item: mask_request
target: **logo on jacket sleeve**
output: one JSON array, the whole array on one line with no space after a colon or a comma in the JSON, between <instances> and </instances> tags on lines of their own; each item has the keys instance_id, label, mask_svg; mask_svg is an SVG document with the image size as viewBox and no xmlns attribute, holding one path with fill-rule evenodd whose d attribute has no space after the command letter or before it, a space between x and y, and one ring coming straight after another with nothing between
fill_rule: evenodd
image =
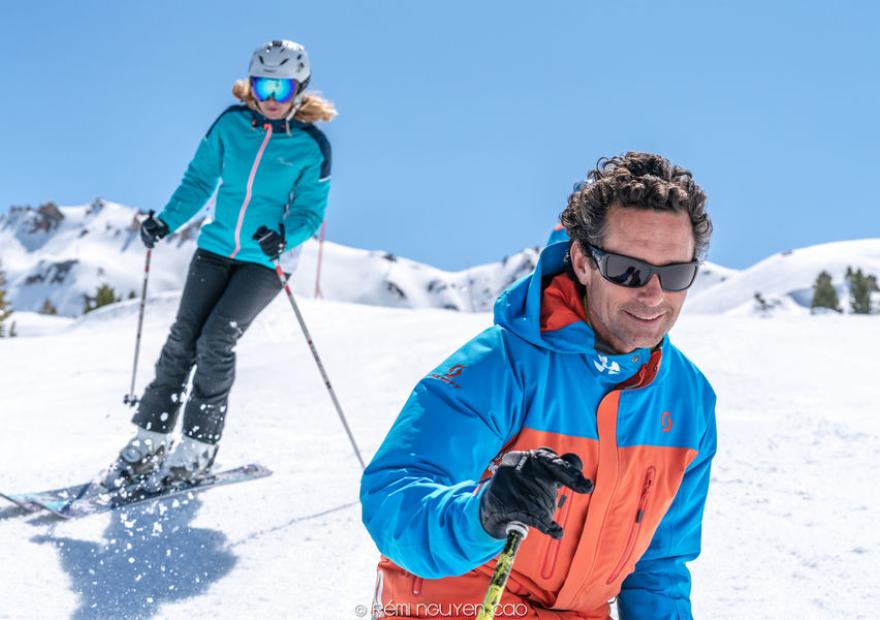
<instances>
[{"instance_id":1,"label":"logo on jacket sleeve","mask_svg":"<svg viewBox=\"0 0 880 620\"><path fill-rule=\"evenodd\" d=\"M620 366L616 361L612 361L610 364L607 356L600 354L598 356L598 361L594 360L594 365L601 374L607 371L609 375L620 374Z\"/></svg>"},{"instance_id":2,"label":"logo on jacket sleeve","mask_svg":"<svg viewBox=\"0 0 880 620\"><path fill-rule=\"evenodd\" d=\"M661 414L661 424L662 432L667 433L671 431L673 423L672 420L671 412L666 411Z\"/></svg>"},{"instance_id":3,"label":"logo on jacket sleeve","mask_svg":"<svg viewBox=\"0 0 880 620\"><path fill-rule=\"evenodd\" d=\"M430 374L428 378L439 380L456 388L462 387L452 379L458 377L463 373L465 366L461 364L457 364L450 367L444 374L434 373Z\"/></svg>"}]
</instances>

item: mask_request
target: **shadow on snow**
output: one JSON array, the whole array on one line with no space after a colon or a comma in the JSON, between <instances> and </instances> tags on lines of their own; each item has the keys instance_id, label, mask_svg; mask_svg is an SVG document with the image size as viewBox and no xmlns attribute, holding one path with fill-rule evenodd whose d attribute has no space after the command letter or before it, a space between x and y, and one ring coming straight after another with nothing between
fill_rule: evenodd
<instances>
[{"instance_id":1,"label":"shadow on snow","mask_svg":"<svg viewBox=\"0 0 880 620\"><path fill-rule=\"evenodd\" d=\"M229 573L236 562L236 557L228 549L226 536L222 532L189 526L202 502L198 498L175 500L163 500L144 507L135 507L113 511L110 523L99 542L47 535L33 536L33 542L53 544L58 550L63 568L70 577L72 590L79 595L80 605L72 616L72 620L95 620L109 618L132 620L146 620L158 614L162 604L187 599L204 593L213 584Z\"/></svg>"}]
</instances>

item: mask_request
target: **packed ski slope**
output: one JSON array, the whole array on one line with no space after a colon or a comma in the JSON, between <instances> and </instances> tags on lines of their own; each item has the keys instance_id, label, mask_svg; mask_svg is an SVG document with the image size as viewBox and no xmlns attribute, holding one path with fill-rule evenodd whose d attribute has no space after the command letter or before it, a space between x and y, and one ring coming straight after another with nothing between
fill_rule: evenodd
<instances>
[{"instance_id":1,"label":"packed ski slope","mask_svg":"<svg viewBox=\"0 0 880 620\"><path fill-rule=\"evenodd\" d=\"M257 461L276 471L272 478L214 490L186 502L164 502L70 522L21 515L20 510L0 504L0 618L139 618L315 618L341 620L358 618L357 608L370 605L377 551L361 525L357 497L359 468L285 298L279 298L258 320L239 345L238 377L219 460L222 467ZM684 317L671 336L705 370L718 392L719 447L705 522L703 556L693 564L695 617L715 620L749 618L875 618L879 605L880 533L875 524L880 505L875 477L880 451L880 396L873 343L880 342L880 317L816 316L747 317L691 314ZM109 461L129 435L128 413L121 401L128 387L136 317L135 302L122 302L75 320L42 318L29 324L29 333L44 335L0 340L0 491L32 491L87 479ZM303 299L301 306L357 439L368 457L374 452L414 383L460 344L491 322L491 316L431 309L408 310ZM146 381L179 301L175 293L151 298L146 319L139 387Z\"/></svg>"}]
</instances>

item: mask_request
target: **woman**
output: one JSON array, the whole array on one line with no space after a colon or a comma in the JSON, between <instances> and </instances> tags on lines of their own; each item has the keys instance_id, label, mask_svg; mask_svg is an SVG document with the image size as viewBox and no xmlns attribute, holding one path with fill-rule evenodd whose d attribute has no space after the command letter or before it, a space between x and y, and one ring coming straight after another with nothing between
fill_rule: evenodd
<instances>
[{"instance_id":1,"label":"woman","mask_svg":"<svg viewBox=\"0 0 880 620\"><path fill-rule=\"evenodd\" d=\"M140 237L148 248L186 223L208 201L219 181L213 219L201 228L197 250L191 262L178 313L156 365L156 378L147 386L133 419L137 431L104 477L104 486L117 487L141 480L150 490L203 475L212 465L223 430L229 393L234 380L235 344L255 318L282 289L273 264L287 248L299 253L299 246L316 232L323 219L329 187L331 156L327 139L312 123L318 120L329 121L337 114L331 102L304 91L312 75L306 50L294 41L275 41L260 46L251 57L248 80L236 81L232 94L244 104L232 106L222 113L208 130L176 191L162 211L141 223ZM172 442L172 433L185 401L181 440ZM186 387L193 365L192 392L186 400Z\"/></svg>"}]
</instances>

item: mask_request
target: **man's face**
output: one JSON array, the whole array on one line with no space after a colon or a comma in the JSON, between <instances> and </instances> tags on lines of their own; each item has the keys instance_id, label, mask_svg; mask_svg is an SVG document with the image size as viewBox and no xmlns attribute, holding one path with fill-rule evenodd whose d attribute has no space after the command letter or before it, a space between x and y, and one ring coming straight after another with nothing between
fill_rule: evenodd
<instances>
[{"instance_id":1,"label":"man's face","mask_svg":"<svg viewBox=\"0 0 880 620\"><path fill-rule=\"evenodd\" d=\"M578 242L572 246L572 263L578 279L586 288L589 319L599 338L619 353L628 353L637 348L652 348L658 344L676 322L688 291L668 292L661 288L658 276L654 274L646 285L640 288L627 288L610 282L604 279L590 256L581 247ZM690 262L694 257L695 243L689 216L685 213L676 213L611 206L608 213L606 234L601 246L604 250L640 259L658 266L673 263Z\"/></svg>"}]
</instances>

